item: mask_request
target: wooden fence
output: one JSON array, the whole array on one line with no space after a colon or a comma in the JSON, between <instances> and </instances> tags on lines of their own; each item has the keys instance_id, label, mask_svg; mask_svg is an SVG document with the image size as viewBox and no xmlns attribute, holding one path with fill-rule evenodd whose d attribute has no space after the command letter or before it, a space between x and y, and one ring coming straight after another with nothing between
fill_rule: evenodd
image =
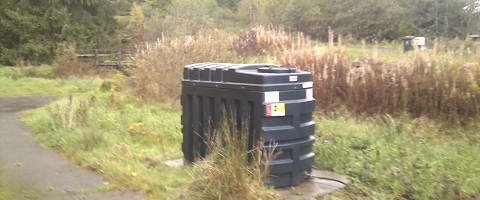
<instances>
[{"instance_id":1,"label":"wooden fence","mask_svg":"<svg viewBox=\"0 0 480 200\"><path fill-rule=\"evenodd\" d=\"M117 69L121 69L135 67L133 60L133 50L123 49L90 49L86 50L76 50L76 53L79 60L85 62L93 62L95 67L112 67Z\"/></svg>"}]
</instances>

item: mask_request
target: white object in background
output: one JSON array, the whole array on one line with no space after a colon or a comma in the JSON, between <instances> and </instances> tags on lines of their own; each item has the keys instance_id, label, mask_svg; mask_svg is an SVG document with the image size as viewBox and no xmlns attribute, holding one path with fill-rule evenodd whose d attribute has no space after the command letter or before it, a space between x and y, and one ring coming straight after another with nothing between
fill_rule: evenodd
<instances>
[{"instance_id":1,"label":"white object in background","mask_svg":"<svg viewBox=\"0 0 480 200\"><path fill-rule=\"evenodd\" d=\"M414 40L414 44L420 46L424 46L426 45L426 41L425 37L415 37Z\"/></svg>"}]
</instances>

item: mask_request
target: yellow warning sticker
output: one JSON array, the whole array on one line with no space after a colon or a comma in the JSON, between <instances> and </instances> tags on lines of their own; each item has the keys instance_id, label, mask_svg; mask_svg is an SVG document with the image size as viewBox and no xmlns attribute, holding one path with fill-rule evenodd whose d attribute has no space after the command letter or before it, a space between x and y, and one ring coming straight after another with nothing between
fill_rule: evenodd
<instances>
[{"instance_id":1,"label":"yellow warning sticker","mask_svg":"<svg viewBox=\"0 0 480 200\"><path fill-rule=\"evenodd\" d=\"M281 116L285 116L285 103L277 103L273 104L267 104L266 107L266 116L269 117Z\"/></svg>"}]
</instances>

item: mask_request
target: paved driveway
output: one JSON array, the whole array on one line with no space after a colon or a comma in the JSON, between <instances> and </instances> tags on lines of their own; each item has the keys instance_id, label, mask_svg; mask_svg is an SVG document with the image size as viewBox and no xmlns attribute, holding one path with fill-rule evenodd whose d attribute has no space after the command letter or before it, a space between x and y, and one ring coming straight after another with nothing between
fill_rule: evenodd
<instances>
[{"instance_id":1,"label":"paved driveway","mask_svg":"<svg viewBox=\"0 0 480 200\"><path fill-rule=\"evenodd\" d=\"M0 97L0 199L59 199L88 200L92 199L105 200L131 200L144 199L143 197L133 192L116 190L112 191L95 191L96 188L106 183L99 174L90 170L80 168L61 156L53 150L45 147L35 142L30 129L19 120L19 112L25 110L38 107L56 99L55 97Z\"/></svg>"}]
</instances>

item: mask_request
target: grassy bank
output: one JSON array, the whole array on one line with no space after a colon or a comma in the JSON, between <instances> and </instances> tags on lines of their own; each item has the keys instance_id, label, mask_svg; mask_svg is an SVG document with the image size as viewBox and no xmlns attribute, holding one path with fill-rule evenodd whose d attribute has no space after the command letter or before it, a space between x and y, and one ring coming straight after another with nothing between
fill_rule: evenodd
<instances>
[{"instance_id":1,"label":"grassy bank","mask_svg":"<svg viewBox=\"0 0 480 200\"><path fill-rule=\"evenodd\" d=\"M145 105L136 98L125 94L113 92L68 97L47 107L34 111L24 120L36 133L36 139L45 144L60 151L82 167L90 168L100 172L115 187L125 188L144 193L156 198L167 199L178 197L175 192L187 181L190 174L186 168L171 168L162 163L165 161L181 157L180 146L181 142L180 123L180 111L164 107Z\"/></svg>"},{"instance_id":2,"label":"grassy bank","mask_svg":"<svg viewBox=\"0 0 480 200\"><path fill-rule=\"evenodd\" d=\"M325 198L363 198L388 199L400 198L415 199L476 199L480 193L480 163L479 148L480 135L476 126L456 126L444 124L421 118L413 119L406 117L392 118L388 115L360 118L345 114L332 117L317 117L317 141L314 146L317 166L350 176L352 190L334 193ZM25 120L35 131L38 140L58 150L83 167L91 168L102 173L111 184L110 188L126 188L146 194L152 199L177 199L188 190L197 175L206 171L185 167L175 168L167 167L163 162L168 160L182 157L180 148L181 140L180 110L178 105L146 105L136 98L120 92L111 91L104 93L99 91L95 93L68 97L47 107L34 111Z\"/></svg>"},{"instance_id":3,"label":"grassy bank","mask_svg":"<svg viewBox=\"0 0 480 200\"><path fill-rule=\"evenodd\" d=\"M317 121L318 139L315 145L316 156L316 163L326 169L349 175L353 191L346 191L333 194L328 197L355 198L366 197L376 199L475 199L480 197L480 156L477 152L480 152L480 135L478 126L452 126L427 120L422 118L412 119L406 117L392 118L388 115L363 119L342 116L336 117L321 118Z\"/></svg>"}]
</instances>

